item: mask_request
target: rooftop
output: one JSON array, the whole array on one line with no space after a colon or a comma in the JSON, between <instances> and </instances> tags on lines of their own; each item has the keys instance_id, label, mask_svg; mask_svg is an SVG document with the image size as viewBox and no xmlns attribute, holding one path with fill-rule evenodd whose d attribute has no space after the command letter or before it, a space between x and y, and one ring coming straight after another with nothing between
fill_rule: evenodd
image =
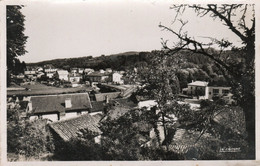
<instances>
[{"instance_id":1,"label":"rooftop","mask_svg":"<svg viewBox=\"0 0 260 166\"><path fill-rule=\"evenodd\" d=\"M208 82L202 81L195 81L191 83L188 83L188 85L193 86L201 86L206 87L208 84Z\"/></svg>"},{"instance_id":2,"label":"rooftop","mask_svg":"<svg viewBox=\"0 0 260 166\"><path fill-rule=\"evenodd\" d=\"M78 135L80 132L80 130L85 129L92 132L97 135L101 134L101 131L98 124L102 117L102 116L98 114L92 116L88 114L84 114L84 115L74 118L62 121L55 122L50 124L49 126L65 141L69 141L70 139L78 137Z\"/></svg>"},{"instance_id":3,"label":"rooftop","mask_svg":"<svg viewBox=\"0 0 260 166\"><path fill-rule=\"evenodd\" d=\"M33 112L36 113L41 113L60 112L67 111L78 110L87 109L92 107L90 101L90 99L88 93L77 93L73 94L52 95L32 96L31 99ZM65 108L65 100L67 99L71 99L71 104L72 104L71 108Z\"/></svg>"},{"instance_id":4,"label":"rooftop","mask_svg":"<svg viewBox=\"0 0 260 166\"><path fill-rule=\"evenodd\" d=\"M107 76L109 74L105 73L101 73L98 71L94 71L96 72L93 72L87 75L90 76L97 76L95 77Z\"/></svg>"}]
</instances>

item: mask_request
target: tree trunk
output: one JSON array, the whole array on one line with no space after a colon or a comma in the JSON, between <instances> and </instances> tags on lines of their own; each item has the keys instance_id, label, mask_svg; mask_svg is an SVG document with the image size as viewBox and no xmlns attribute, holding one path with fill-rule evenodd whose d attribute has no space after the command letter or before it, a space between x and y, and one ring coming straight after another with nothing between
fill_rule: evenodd
<instances>
[{"instance_id":1,"label":"tree trunk","mask_svg":"<svg viewBox=\"0 0 260 166\"><path fill-rule=\"evenodd\" d=\"M248 155L248 159L255 159L255 126L255 101L253 100L254 101L249 101L245 102L243 106L242 107L245 115L246 127L247 135L248 133L247 139L249 147Z\"/></svg>"}]
</instances>

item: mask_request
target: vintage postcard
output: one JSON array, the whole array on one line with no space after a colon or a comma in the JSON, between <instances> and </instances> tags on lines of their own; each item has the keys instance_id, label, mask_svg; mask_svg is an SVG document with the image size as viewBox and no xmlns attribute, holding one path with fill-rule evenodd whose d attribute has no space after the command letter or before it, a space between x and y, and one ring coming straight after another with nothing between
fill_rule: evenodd
<instances>
[{"instance_id":1,"label":"vintage postcard","mask_svg":"<svg viewBox=\"0 0 260 166\"><path fill-rule=\"evenodd\" d=\"M163 165L259 165L259 108L257 104L258 95L257 77L259 69L259 36L257 32L259 20L259 3L255 1L209 1L139 0L129 1L113 0L103 1L99 0L77 1L62 0L46 1L1 1L1 147L1 165Z\"/></svg>"}]
</instances>

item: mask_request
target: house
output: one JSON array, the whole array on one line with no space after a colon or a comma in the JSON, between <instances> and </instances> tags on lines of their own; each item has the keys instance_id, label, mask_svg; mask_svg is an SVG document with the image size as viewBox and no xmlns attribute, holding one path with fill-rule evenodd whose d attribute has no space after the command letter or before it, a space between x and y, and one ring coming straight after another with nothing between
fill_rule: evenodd
<instances>
[{"instance_id":1,"label":"house","mask_svg":"<svg viewBox=\"0 0 260 166\"><path fill-rule=\"evenodd\" d=\"M69 74L67 70L57 70L55 74L55 78L60 79L58 80L63 80L68 81L69 80L68 77Z\"/></svg>"},{"instance_id":2,"label":"house","mask_svg":"<svg viewBox=\"0 0 260 166\"><path fill-rule=\"evenodd\" d=\"M48 119L52 121L57 121L63 119L68 119L86 113L92 108L90 100L88 93L75 93L73 94L67 94L53 95L31 96L28 104L26 109L27 113L31 114L30 119L37 118Z\"/></svg>"},{"instance_id":3,"label":"house","mask_svg":"<svg viewBox=\"0 0 260 166\"><path fill-rule=\"evenodd\" d=\"M232 96L234 96L230 93L231 87L217 86L207 86L206 89L205 95L205 99L209 99L210 100L214 97L220 97L227 101L229 102L227 103L232 103L233 99L232 101Z\"/></svg>"},{"instance_id":4,"label":"house","mask_svg":"<svg viewBox=\"0 0 260 166\"><path fill-rule=\"evenodd\" d=\"M91 82L97 82L102 83L100 82L105 82L109 81L109 75L108 75L104 73L98 72L95 72L91 73L87 75L85 75L86 80L90 81Z\"/></svg>"},{"instance_id":5,"label":"house","mask_svg":"<svg viewBox=\"0 0 260 166\"><path fill-rule=\"evenodd\" d=\"M184 89L183 90L184 95L186 91L187 96L188 95L195 95L204 96L206 87L207 87L208 83L209 82L201 81L194 81L193 83L193 81L190 83L188 83L188 88Z\"/></svg>"},{"instance_id":6,"label":"house","mask_svg":"<svg viewBox=\"0 0 260 166\"><path fill-rule=\"evenodd\" d=\"M100 121L102 117L103 116L99 114L93 115L86 114L84 115L66 120L54 122L49 124L50 130L53 136L55 144L62 145L58 143L60 143L70 141L71 139L79 137L82 133L82 129L83 130L90 132L92 136L93 142L98 143L100 143L100 138L102 133L100 129L99 128L99 121Z\"/></svg>"},{"instance_id":7,"label":"house","mask_svg":"<svg viewBox=\"0 0 260 166\"><path fill-rule=\"evenodd\" d=\"M53 78L55 74L55 72L45 72L46 77L51 78Z\"/></svg>"},{"instance_id":8,"label":"house","mask_svg":"<svg viewBox=\"0 0 260 166\"><path fill-rule=\"evenodd\" d=\"M74 83L79 83L82 78L82 76L80 74L76 73L70 73L68 76L68 81Z\"/></svg>"},{"instance_id":9,"label":"house","mask_svg":"<svg viewBox=\"0 0 260 166\"><path fill-rule=\"evenodd\" d=\"M16 75L16 78L21 79L23 79L25 77L24 74L20 73L21 74Z\"/></svg>"},{"instance_id":10,"label":"house","mask_svg":"<svg viewBox=\"0 0 260 166\"><path fill-rule=\"evenodd\" d=\"M43 69L44 67L44 72L47 73L53 73L57 71L57 67L56 69L53 65L47 64L48 65L44 65Z\"/></svg>"},{"instance_id":11,"label":"house","mask_svg":"<svg viewBox=\"0 0 260 166\"><path fill-rule=\"evenodd\" d=\"M36 71L34 70L25 70L24 73L24 75L28 76L29 75L36 75Z\"/></svg>"},{"instance_id":12,"label":"house","mask_svg":"<svg viewBox=\"0 0 260 166\"><path fill-rule=\"evenodd\" d=\"M112 79L111 79L113 83L122 84L123 84L123 80L121 80L122 76L120 73L114 73L111 75Z\"/></svg>"}]
</instances>

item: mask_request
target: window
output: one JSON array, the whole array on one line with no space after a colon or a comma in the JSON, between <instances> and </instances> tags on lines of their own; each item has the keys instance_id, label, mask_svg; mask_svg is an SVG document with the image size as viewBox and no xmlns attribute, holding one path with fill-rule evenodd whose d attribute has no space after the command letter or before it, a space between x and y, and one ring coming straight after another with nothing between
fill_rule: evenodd
<instances>
[{"instance_id":1,"label":"window","mask_svg":"<svg viewBox=\"0 0 260 166\"><path fill-rule=\"evenodd\" d=\"M229 92L229 90L227 89L225 89L221 92L225 95L227 95Z\"/></svg>"},{"instance_id":2,"label":"window","mask_svg":"<svg viewBox=\"0 0 260 166\"><path fill-rule=\"evenodd\" d=\"M213 94L219 94L219 89L213 89Z\"/></svg>"}]
</instances>

